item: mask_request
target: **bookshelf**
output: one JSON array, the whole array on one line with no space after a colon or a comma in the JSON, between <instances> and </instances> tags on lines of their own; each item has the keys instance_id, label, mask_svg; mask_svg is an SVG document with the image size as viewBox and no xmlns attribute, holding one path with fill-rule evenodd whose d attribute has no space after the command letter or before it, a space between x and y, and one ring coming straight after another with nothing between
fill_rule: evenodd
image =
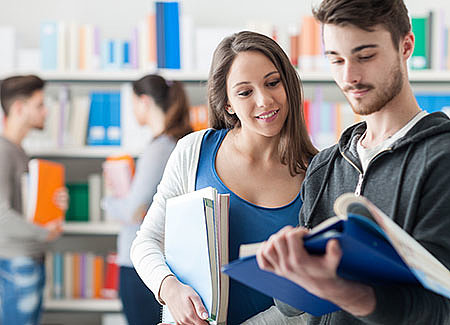
<instances>
[{"instance_id":1,"label":"bookshelf","mask_svg":"<svg viewBox=\"0 0 450 325\"><path fill-rule=\"evenodd\" d=\"M122 309L122 305L119 299L53 299L49 300L44 300L44 307L46 311L56 312L57 311L61 312L61 311L94 312L120 312Z\"/></svg>"},{"instance_id":2,"label":"bookshelf","mask_svg":"<svg viewBox=\"0 0 450 325\"><path fill-rule=\"evenodd\" d=\"M119 223L105 222L66 222L63 226L63 230L65 235L116 235L119 233L121 226Z\"/></svg>"},{"instance_id":3,"label":"bookshelf","mask_svg":"<svg viewBox=\"0 0 450 325\"><path fill-rule=\"evenodd\" d=\"M62 2L55 0L43 0L35 3L24 0L16 0L13 5L3 6L0 16L2 24L17 26L18 44L27 49L39 48L39 33L40 23L46 20L65 21L77 20L81 23L97 23L107 37L128 38L137 21L143 18L148 11L151 2L142 0L125 3L111 3L104 0L94 2L86 0ZM277 2L278 7L290 9L274 15L272 1L262 0L260 7L251 2L227 2L222 3L203 0L193 0L183 3L183 9L200 26L209 26L245 29L244 25L253 19L276 25L279 29L280 40L286 44L287 25L299 24L299 17L310 13L312 6L318 4L319 0L294 1L284 0ZM123 85L139 78L148 73L158 73L170 80L178 80L184 82L192 104L197 105L206 102L206 83L208 72L203 69L188 71L181 71L162 69L131 70L67 71L43 71L34 69L13 71L20 74L33 73L37 74L47 81L51 91L62 86L67 86L76 93L86 94L92 89L118 89ZM68 171L68 176L71 181L86 180L89 173L101 173L101 163L108 155L123 152L124 148L109 146L94 146L72 147L63 145L38 148L32 147L27 150L29 156L63 161ZM70 250L73 246L85 251L95 247L102 241L100 250L104 251L115 246L115 240L120 228L118 224L100 223L67 223L64 228L64 236L56 243L57 249ZM122 309L118 300L55 300L45 300L44 309L50 312L118 312ZM324 101L346 101L335 84L330 73L325 71L306 71L300 68L299 73L304 86L306 98L315 98L318 88L323 88ZM450 85L450 71L423 70L410 72L410 79L415 89L445 91ZM408 0L407 4L412 14L423 11L423 2L416 0ZM449 1L435 0L427 6L443 9L450 13ZM6 73L1 69L0 80L15 73ZM139 151L131 151L126 152L137 158ZM106 7L109 15L104 15ZM241 10L235 10L237 4ZM25 13L22 8L28 9Z\"/></svg>"},{"instance_id":4,"label":"bookshelf","mask_svg":"<svg viewBox=\"0 0 450 325\"><path fill-rule=\"evenodd\" d=\"M26 150L27 154L32 157L51 158L105 158L110 155L115 154L119 154L124 153L125 149L119 146L84 146L82 147L59 147L37 148L31 148ZM137 157L139 154L139 150L126 150L127 154L129 154L134 157Z\"/></svg>"}]
</instances>

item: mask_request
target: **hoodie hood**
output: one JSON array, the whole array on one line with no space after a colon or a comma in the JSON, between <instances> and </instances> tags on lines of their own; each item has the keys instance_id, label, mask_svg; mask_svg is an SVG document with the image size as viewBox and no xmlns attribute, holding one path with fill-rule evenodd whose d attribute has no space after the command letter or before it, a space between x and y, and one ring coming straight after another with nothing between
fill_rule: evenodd
<instances>
[{"instance_id":1,"label":"hoodie hood","mask_svg":"<svg viewBox=\"0 0 450 325\"><path fill-rule=\"evenodd\" d=\"M427 115L420 120L404 137L400 139L393 145L393 149L395 149L413 142L418 142L424 139L437 135L450 132L450 119L444 112L435 112ZM361 135L365 132L367 127L366 122L360 122L346 129L343 133L338 143L339 149L342 153L346 151L352 146L352 139L357 135Z\"/></svg>"}]
</instances>

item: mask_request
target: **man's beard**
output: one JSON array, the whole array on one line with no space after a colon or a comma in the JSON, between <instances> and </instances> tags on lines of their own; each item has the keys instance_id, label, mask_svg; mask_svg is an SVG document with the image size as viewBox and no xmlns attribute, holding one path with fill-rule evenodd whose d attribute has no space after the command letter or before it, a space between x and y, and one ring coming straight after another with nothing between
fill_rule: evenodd
<instances>
[{"instance_id":1,"label":"man's beard","mask_svg":"<svg viewBox=\"0 0 450 325\"><path fill-rule=\"evenodd\" d=\"M347 92L351 90L360 89L364 89L371 90L376 88L373 85L367 84L358 84L354 86L345 87L342 91L347 98L355 114L362 115L369 115L376 112L380 111L384 107L393 99L399 94L403 86L403 74L400 68L400 63L394 69L389 80L389 83L386 85L379 86L380 89L378 93L376 93L373 101L365 104L364 105L361 101L358 105L351 101L349 96L347 96Z\"/></svg>"}]
</instances>

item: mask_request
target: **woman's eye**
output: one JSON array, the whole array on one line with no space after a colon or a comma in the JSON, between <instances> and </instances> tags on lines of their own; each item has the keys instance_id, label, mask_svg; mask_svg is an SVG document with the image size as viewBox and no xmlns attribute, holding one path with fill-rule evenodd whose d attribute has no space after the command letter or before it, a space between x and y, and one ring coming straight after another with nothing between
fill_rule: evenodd
<instances>
[{"instance_id":1,"label":"woman's eye","mask_svg":"<svg viewBox=\"0 0 450 325\"><path fill-rule=\"evenodd\" d=\"M238 93L238 96L241 96L245 97L251 94L251 90L245 90L247 91L242 91Z\"/></svg>"},{"instance_id":2,"label":"woman's eye","mask_svg":"<svg viewBox=\"0 0 450 325\"><path fill-rule=\"evenodd\" d=\"M280 80L275 80L268 83L269 88L270 87L276 87L280 82Z\"/></svg>"}]
</instances>

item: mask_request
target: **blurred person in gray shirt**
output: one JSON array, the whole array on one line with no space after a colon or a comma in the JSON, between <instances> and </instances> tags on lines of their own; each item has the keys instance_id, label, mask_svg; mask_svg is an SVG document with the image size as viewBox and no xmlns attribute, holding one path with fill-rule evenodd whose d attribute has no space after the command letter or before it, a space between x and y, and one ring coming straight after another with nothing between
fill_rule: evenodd
<instances>
[{"instance_id":1,"label":"blurred person in gray shirt","mask_svg":"<svg viewBox=\"0 0 450 325\"><path fill-rule=\"evenodd\" d=\"M22 199L21 178L28 170L28 158L21 145L22 141L31 129L43 129L48 110L44 105L44 81L35 75L28 76L15 76L2 80L0 89L1 103L5 116L3 133L0 137L0 324L38 324L40 319L43 289L45 283L44 254L48 243L59 237L62 231L61 223L51 223L42 227L27 221L22 210ZM62 188L55 196L55 202L63 211L67 209L68 198L66 189Z\"/></svg>"}]
</instances>

